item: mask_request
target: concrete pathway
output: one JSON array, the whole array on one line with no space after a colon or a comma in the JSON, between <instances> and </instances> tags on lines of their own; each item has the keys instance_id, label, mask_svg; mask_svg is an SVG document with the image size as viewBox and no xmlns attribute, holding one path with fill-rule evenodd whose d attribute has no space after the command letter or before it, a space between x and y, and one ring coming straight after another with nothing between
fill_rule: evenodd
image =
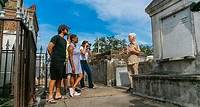
<instances>
[{"instance_id":1,"label":"concrete pathway","mask_svg":"<svg viewBox=\"0 0 200 107\"><path fill-rule=\"evenodd\" d=\"M162 103L139 97L128 94L124 89L120 89L109 87L101 86L99 86L95 89L84 89L81 96L71 98L69 97L66 99L58 101L58 103L56 104L51 104L45 103L45 101L38 106L41 107L177 107L175 106L170 104Z\"/></svg>"}]
</instances>

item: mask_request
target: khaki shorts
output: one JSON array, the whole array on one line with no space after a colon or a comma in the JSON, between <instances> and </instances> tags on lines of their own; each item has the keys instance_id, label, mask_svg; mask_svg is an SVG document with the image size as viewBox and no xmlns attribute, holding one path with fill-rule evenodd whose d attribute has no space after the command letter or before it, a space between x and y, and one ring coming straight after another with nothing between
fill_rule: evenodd
<instances>
[{"instance_id":1,"label":"khaki shorts","mask_svg":"<svg viewBox=\"0 0 200 107\"><path fill-rule=\"evenodd\" d=\"M128 71L129 75L137 75L138 73L138 69L139 63L135 63L135 64L128 65Z\"/></svg>"}]
</instances>

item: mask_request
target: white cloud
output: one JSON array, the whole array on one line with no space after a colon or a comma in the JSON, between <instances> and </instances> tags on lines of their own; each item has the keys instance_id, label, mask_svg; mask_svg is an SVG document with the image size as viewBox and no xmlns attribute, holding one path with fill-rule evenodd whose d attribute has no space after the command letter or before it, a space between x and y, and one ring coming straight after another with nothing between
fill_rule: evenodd
<instances>
[{"instance_id":1,"label":"white cloud","mask_svg":"<svg viewBox=\"0 0 200 107\"><path fill-rule=\"evenodd\" d=\"M105 21L114 20L118 22L128 22L137 21L142 19L143 20L148 20L148 16L145 12L145 8L149 3L152 0L80 0L75 0L75 2L81 4L85 4L96 10L97 14L98 14L98 18Z\"/></svg>"},{"instance_id":2,"label":"white cloud","mask_svg":"<svg viewBox=\"0 0 200 107\"><path fill-rule=\"evenodd\" d=\"M87 5L88 6L96 11L97 15L98 18L109 23L106 27L107 27L107 29L116 34L120 34L119 35L123 34L125 39L127 39L126 35L130 32L134 32L138 34L140 35L138 36L144 36L139 38L140 39L148 38L148 41L151 41L151 32L150 27L151 29L150 22L150 18L145 12L145 10L146 6L153 0L73 0L76 2L75 3ZM138 40L141 41L145 41L143 40ZM143 42L141 43L146 43L144 42Z\"/></svg>"},{"instance_id":3,"label":"white cloud","mask_svg":"<svg viewBox=\"0 0 200 107\"><path fill-rule=\"evenodd\" d=\"M108 29L110 29L114 32L118 34L127 34L131 32L134 32L138 34L139 33L148 37L151 37L151 30L148 28L152 27L150 26L150 22L145 24L142 26L138 26L140 25L132 23L130 24L126 24L114 23L109 26L108 25Z\"/></svg>"},{"instance_id":4,"label":"white cloud","mask_svg":"<svg viewBox=\"0 0 200 107\"><path fill-rule=\"evenodd\" d=\"M42 46L44 50L45 50L51 38L52 37L57 34L56 28L52 25L48 24L40 24L39 27L40 29L38 35L39 37L38 38L37 45L38 49Z\"/></svg>"}]
</instances>

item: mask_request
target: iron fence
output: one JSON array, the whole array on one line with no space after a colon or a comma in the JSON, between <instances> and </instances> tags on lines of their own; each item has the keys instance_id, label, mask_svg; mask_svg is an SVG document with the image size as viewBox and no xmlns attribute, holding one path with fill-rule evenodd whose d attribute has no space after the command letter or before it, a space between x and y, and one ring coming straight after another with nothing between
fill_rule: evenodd
<instances>
[{"instance_id":1,"label":"iron fence","mask_svg":"<svg viewBox=\"0 0 200 107\"><path fill-rule=\"evenodd\" d=\"M46 92L47 91L49 76L50 78L49 73L50 65L50 61L47 51L45 52L43 52L43 48L41 46L39 53L36 54L36 84L37 88L44 88Z\"/></svg>"},{"instance_id":2,"label":"iron fence","mask_svg":"<svg viewBox=\"0 0 200 107\"><path fill-rule=\"evenodd\" d=\"M13 99L14 103L12 103L12 106L19 107L26 107L31 100L32 96L35 92L35 76L36 66L35 68L36 62L36 45L33 32L29 30L29 27L23 23L24 22L20 19L0 19L0 101L1 99L2 98ZM6 28L5 25L7 24L9 23L13 24L13 26ZM1 105L1 100L0 102L0 107Z\"/></svg>"},{"instance_id":3,"label":"iron fence","mask_svg":"<svg viewBox=\"0 0 200 107\"><path fill-rule=\"evenodd\" d=\"M14 51L15 53L14 47L13 45L12 49L10 49L8 48L12 45L9 44L9 40L8 39L6 46L6 50L2 50L1 53L2 51L1 55L2 55L1 61L1 65L0 69L1 67L0 76L0 92L1 96L6 97L10 95L13 95L13 92L11 92L12 90L11 91L12 87L12 79L14 67L15 57Z\"/></svg>"}]
</instances>

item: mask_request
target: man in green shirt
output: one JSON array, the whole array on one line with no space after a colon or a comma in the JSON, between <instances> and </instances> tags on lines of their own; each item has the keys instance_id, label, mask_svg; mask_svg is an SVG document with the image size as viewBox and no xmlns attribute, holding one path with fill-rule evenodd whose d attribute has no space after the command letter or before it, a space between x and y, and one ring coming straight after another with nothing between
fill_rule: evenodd
<instances>
[{"instance_id":1,"label":"man in green shirt","mask_svg":"<svg viewBox=\"0 0 200 107\"><path fill-rule=\"evenodd\" d=\"M62 99L61 90L61 80L63 79L63 75L65 71L66 52L66 39L65 41L64 37L69 31L69 27L65 25L60 25L58 29L58 35L56 35L53 37L51 39L50 43L48 45L48 53L49 53L51 58L50 71L50 77L51 79L49 83L49 95L48 102L51 103L56 103L56 102L53 97L53 91L55 83L56 85L56 92L55 99Z\"/></svg>"}]
</instances>

